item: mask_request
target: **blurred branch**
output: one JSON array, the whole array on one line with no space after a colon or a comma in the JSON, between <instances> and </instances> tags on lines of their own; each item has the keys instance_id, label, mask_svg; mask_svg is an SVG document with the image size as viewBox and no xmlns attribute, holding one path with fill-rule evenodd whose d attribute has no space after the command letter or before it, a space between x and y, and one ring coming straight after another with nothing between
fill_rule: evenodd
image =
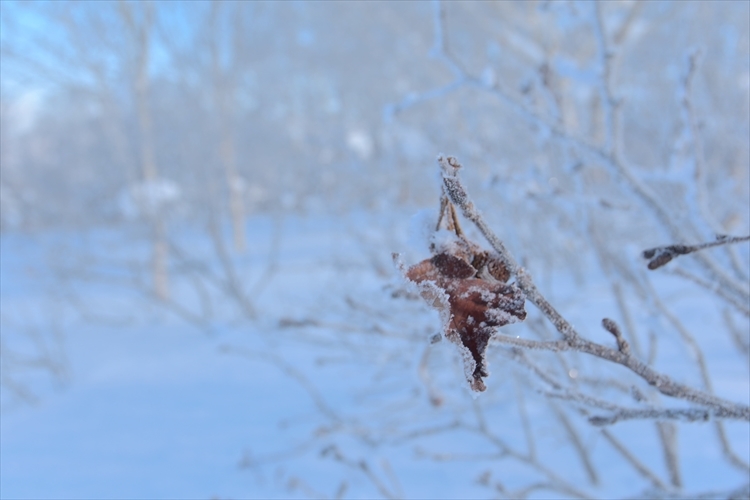
<instances>
[{"instance_id":1,"label":"blurred branch","mask_svg":"<svg viewBox=\"0 0 750 500\"><path fill-rule=\"evenodd\" d=\"M591 484L595 485L599 484L599 478L595 468L579 434L570 420L561 408L557 404L550 400L549 402L556 416L561 423L567 434L585 470Z\"/></svg>"},{"instance_id":2,"label":"blurred branch","mask_svg":"<svg viewBox=\"0 0 750 500\"><path fill-rule=\"evenodd\" d=\"M649 480L657 489L664 491L668 491L669 489L666 484L661 481L658 477L634 455L618 440L606 429L602 429L601 433L607 440L625 459L633 468L645 478Z\"/></svg>"},{"instance_id":3,"label":"blurred branch","mask_svg":"<svg viewBox=\"0 0 750 500\"><path fill-rule=\"evenodd\" d=\"M271 364L275 366L285 375L299 384L307 393L318 410L329 419L335 423L341 423L342 419L337 413L328 403L324 397L322 392L311 382L309 377L276 354L268 351L264 352L257 352L230 345L225 345L220 347L221 352Z\"/></svg>"},{"instance_id":4,"label":"blurred branch","mask_svg":"<svg viewBox=\"0 0 750 500\"><path fill-rule=\"evenodd\" d=\"M560 476L554 471L543 464L536 456L529 454L523 454L514 449L502 439L491 431L484 416L480 405L476 401L474 407L477 420L477 425L467 425L466 428L487 438L498 450L498 458L505 457L512 458L520 462L528 465L545 477L546 481L542 483L534 489L544 489L553 491L574 497L581 498L591 498L586 493Z\"/></svg>"},{"instance_id":5,"label":"blurred branch","mask_svg":"<svg viewBox=\"0 0 750 500\"><path fill-rule=\"evenodd\" d=\"M737 327L734 322L731 314L728 309L725 309L722 315L733 342L740 352L746 355L750 354L750 336L748 336L747 331L742 331L740 327Z\"/></svg>"},{"instance_id":6,"label":"blurred branch","mask_svg":"<svg viewBox=\"0 0 750 500\"><path fill-rule=\"evenodd\" d=\"M673 274L684 278L715 294L733 307L739 312L748 317L750 317L750 305L746 305L742 303L734 297L726 293L723 288L707 281L691 273L684 269L678 267L669 271Z\"/></svg>"},{"instance_id":7,"label":"blurred branch","mask_svg":"<svg viewBox=\"0 0 750 500\"><path fill-rule=\"evenodd\" d=\"M329 445L321 451L321 456L326 457L330 457L336 461L361 472L366 476L383 496L389 499L402 498L403 495L397 482L393 485L393 489L387 487L383 480L376 475L366 460L354 460L346 457L336 445Z\"/></svg>"},{"instance_id":8,"label":"blurred branch","mask_svg":"<svg viewBox=\"0 0 750 500\"><path fill-rule=\"evenodd\" d=\"M227 290L231 297L235 299L243 312L248 318L253 319L257 318L257 312L252 302L248 297L246 292L238 276L233 262L225 246L223 237L220 232L219 223L215 217L211 217L208 223L208 229L215 253L221 265L224 275L223 281Z\"/></svg>"}]
</instances>

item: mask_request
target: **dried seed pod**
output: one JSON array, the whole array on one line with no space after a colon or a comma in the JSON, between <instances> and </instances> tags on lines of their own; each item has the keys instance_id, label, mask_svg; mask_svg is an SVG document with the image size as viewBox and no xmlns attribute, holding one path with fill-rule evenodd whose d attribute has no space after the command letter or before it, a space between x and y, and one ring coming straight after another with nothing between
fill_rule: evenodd
<instances>
[{"instance_id":1,"label":"dried seed pod","mask_svg":"<svg viewBox=\"0 0 750 500\"><path fill-rule=\"evenodd\" d=\"M504 283L508 281L510 277L510 273L501 260L496 256L486 251L480 251L474 255L472 262L473 267L477 269L479 276L486 269L489 275L499 281Z\"/></svg>"},{"instance_id":2,"label":"dried seed pod","mask_svg":"<svg viewBox=\"0 0 750 500\"><path fill-rule=\"evenodd\" d=\"M432 257L431 261L442 277L446 278L461 279L467 279L475 276L477 271L471 264L462 259L447 253L440 253Z\"/></svg>"},{"instance_id":3,"label":"dried seed pod","mask_svg":"<svg viewBox=\"0 0 750 500\"><path fill-rule=\"evenodd\" d=\"M479 279L463 279L446 282L446 290L452 314L446 335L450 339L458 335L461 344L470 351L474 364L472 387L488 375L485 353L489 340L494 332L493 328L524 320L526 316L523 293L516 286L494 283Z\"/></svg>"},{"instance_id":4,"label":"dried seed pod","mask_svg":"<svg viewBox=\"0 0 750 500\"><path fill-rule=\"evenodd\" d=\"M461 346L467 354L467 365L472 365L467 373L472 389L480 392L486 389L483 378L488 376L485 352L490 338L494 332L494 328L524 320L526 316L523 292L513 285L504 283L509 277L507 271L500 261L491 257L485 252L476 253L473 261L484 267L500 282L482 279L476 268L463 259L446 252L442 252L409 268L406 274L408 279L419 284L432 283L422 288L424 297L436 307L449 310L450 314L444 317L445 337ZM435 286L443 297L435 297Z\"/></svg>"}]
</instances>

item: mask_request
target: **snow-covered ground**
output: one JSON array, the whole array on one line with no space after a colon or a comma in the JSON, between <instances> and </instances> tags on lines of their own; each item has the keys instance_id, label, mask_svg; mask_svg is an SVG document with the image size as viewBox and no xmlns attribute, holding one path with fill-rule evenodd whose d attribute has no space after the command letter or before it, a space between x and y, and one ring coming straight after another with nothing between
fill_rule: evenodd
<instances>
[{"instance_id":1,"label":"snow-covered ground","mask_svg":"<svg viewBox=\"0 0 750 500\"><path fill-rule=\"evenodd\" d=\"M24 402L4 387L0 442L0 497L7 498L255 498L328 497L485 498L520 495L526 486L531 497L648 495L649 484L614 451L600 431L558 402L546 400L526 369L511 361L504 347L491 346L488 391L475 399L467 387L458 355L447 341L430 344L430 338L441 329L437 313L404 293L390 257L395 250L410 264L428 255L408 234L413 210L278 218L258 216L248 222L249 251L234 260L256 317L207 286L211 307L201 302L187 265L174 268L173 298L202 319L191 323L157 302L146 300L118 277L126 258L138 260L137 246L117 246L114 234L3 235L0 262L3 350L33 353L29 332L35 331L66 370L58 377L4 363L3 371L33 392L36 402ZM747 362L734 349L726 335L713 333L719 319L703 302L702 292L674 278L654 278L662 297L690 327L704 351L717 394L747 405L750 392ZM612 338L599 327L602 316L618 316L610 285L593 265L581 281L565 273L534 276L561 312L591 339L612 344ZM744 485L748 475L726 464L717 443L712 423L682 423L677 437L684 492L725 491ZM683 381L697 384L697 372L678 337L661 320L636 311L634 318L660 335L655 366ZM665 482L669 483L654 424L634 421L617 424L608 429ZM64 247L111 260L95 277L81 276L62 285L43 273L51 251ZM592 364L573 353L566 359L582 374L626 380L625 370ZM745 421L727 424L728 439L742 460L749 460L750 429ZM208 256L207 243L186 231L176 239L209 266L220 266ZM580 441L596 480L590 475L558 415L565 415ZM535 338L527 323L503 328L504 334ZM544 489L551 477L572 488L566 491ZM529 323L540 315L528 304Z\"/></svg>"}]
</instances>

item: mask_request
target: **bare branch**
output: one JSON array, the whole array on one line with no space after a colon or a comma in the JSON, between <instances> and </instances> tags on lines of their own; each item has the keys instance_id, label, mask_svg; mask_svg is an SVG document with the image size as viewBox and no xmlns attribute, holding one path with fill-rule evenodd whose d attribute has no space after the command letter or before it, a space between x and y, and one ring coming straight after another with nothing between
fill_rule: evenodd
<instances>
[{"instance_id":1,"label":"bare branch","mask_svg":"<svg viewBox=\"0 0 750 500\"><path fill-rule=\"evenodd\" d=\"M678 444L677 437L677 429L673 422L665 421L657 421L656 426L659 437L662 444L662 450L664 454L664 460L668 470L671 484L679 489L683 486L680 467L679 456L677 448Z\"/></svg>"},{"instance_id":2,"label":"bare branch","mask_svg":"<svg viewBox=\"0 0 750 500\"><path fill-rule=\"evenodd\" d=\"M642 475L650 481L658 490L668 490L668 488L659 478L634 455L618 440L606 429L602 429L602 434L613 447Z\"/></svg>"},{"instance_id":3,"label":"bare branch","mask_svg":"<svg viewBox=\"0 0 750 500\"><path fill-rule=\"evenodd\" d=\"M681 268L676 268L668 272L684 278L695 283L699 286L715 294L728 303L745 316L750 317L750 306L744 305L737 299L726 292L722 287L717 284L713 284Z\"/></svg>"},{"instance_id":4,"label":"bare branch","mask_svg":"<svg viewBox=\"0 0 750 500\"><path fill-rule=\"evenodd\" d=\"M687 254L709 248L724 245L750 241L750 236L736 237L730 237L722 235L716 241L693 245L682 245L680 244L656 247L643 251L643 258L649 259L648 268L654 270L666 264L678 256Z\"/></svg>"},{"instance_id":5,"label":"bare branch","mask_svg":"<svg viewBox=\"0 0 750 500\"><path fill-rule=\"evenodd\" d=\"M599 483L598 475L593 465L590 457L579 434L568 417L558 405L550 401L550 405L566 431L571 442L579 457L591 483L595 485Z\"/></svg>"},{"instance_id":6,"label":"bare branch","mask_svg":"<svg viewBox=\"0 0 750 500\"><path fill-rule=\"evenodd\" d=\"M620 421L640 419L651 419L676 420L688 422L704 421L708 421L712 418L717 418L742 419L740 415L730 413L726 413L722 410L713 410L702 408L669 408L665 409L651 408L642 409L623 409L615 413L606 416L602 415L591 416L588 421L597 426L602 426L611 425Z\"/></svg>"},{"instance_id":7,"label":"bare branch","mask_svg":"<svg viewBox=\"0 0 750 500\"><path fill-rule=\"evenodd\" d=\"M410 95L400 103L389 107L390 114L423 101L440 97L466 84L487 92L499 98L514 109L519 115L555 138L575 147L582 153L598 161L624 179L637 198L653 213L658 221L678 240L685 240L686 231L677 224L670 210L651 188L634 174L631 168L622 158L619 150L620 136L618 128L620 101L613 95L610 82L613 53L606 39L599 4L593 6L592 24L596 40L601 84L598 89L604 112L605 130L605 146L601 147L572 133L554 119L542 115L514 97L495 82L489 83L465 71L447 51L445 41L442 4L438 1L435 13L435 42L433 51L437 57L447 65L455 75L455 79L445 86L422 93L416 96ZM707 271L730 292L745 300L750 296L746 286L726 273L711 258L699 253L697 258ZM469 213L464 215L473 220ZM475 221L481 231L481 225ZM533 302L535 297L528 297Z\"/></svg>"},{"instance_id":8,"label":"bare branch","mask_svg":"<svg viewBox=\"0 0 750 500\"><path fill-rule=\"evenodd\" d=\"M452 202L460 208L463 214L477 226L511 273L517 275L518 285L525 294L527 299L537 306L563 337L563 341L529 341L497 334L492 337L499 342L532 349L541 349L554 351L573 350L589 354L599 358L619 364L629 369L665 395L699 404L742 420L750 421L750 406L735 403L677 382L667 376L656 371L635 357L582 338L569 322L562 317L537 289L528 273L520 267L502 242L488 226L471 200L458 175L461 166L455 158L440 155L438 159L447 193Z\"/></svg>"}]
</instances>

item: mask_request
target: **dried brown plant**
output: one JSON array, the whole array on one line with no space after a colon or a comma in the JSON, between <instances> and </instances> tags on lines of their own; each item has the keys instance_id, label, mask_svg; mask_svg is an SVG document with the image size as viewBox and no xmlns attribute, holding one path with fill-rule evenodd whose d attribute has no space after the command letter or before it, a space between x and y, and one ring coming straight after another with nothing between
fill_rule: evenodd
<instances>
[{"instance_id":1,"label":"dried brown plant","mask_svg":"<svg viewBox=\"0 0 750 500\"><path fill-rule=\"evenodd\" d=\"M444 194L441 200L441 215L437 225L439 229L442 220L447 221L448 228L456 234L457 239L448 245L432 245L434 255L409 268L405 275L409 280L419 285L422 296L443 313L445 336L452 342L458 345L465 357L467 378L473 391L481 392L486 389L484 378L489 376L485 352L490 339L498 327L524 320L526 316L523 292L513 284L507 284L510 273L505 265L497 258L466 238L460 229L453 205Z\"/></svg>"}]
</instances>

